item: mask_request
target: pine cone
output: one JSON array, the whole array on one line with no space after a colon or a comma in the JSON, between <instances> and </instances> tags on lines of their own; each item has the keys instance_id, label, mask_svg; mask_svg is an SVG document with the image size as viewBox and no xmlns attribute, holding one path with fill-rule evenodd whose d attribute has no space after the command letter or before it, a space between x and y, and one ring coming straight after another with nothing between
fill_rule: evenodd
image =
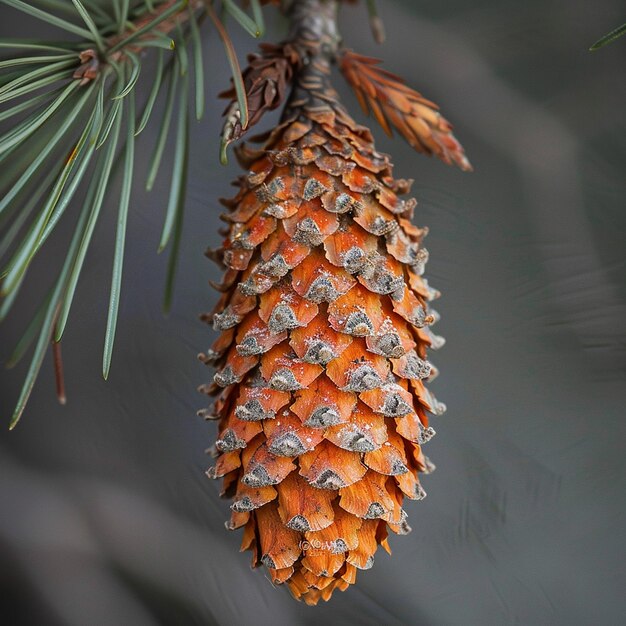
<instances>
[{"instance_id":1,"label":"pine cone","mask_svg":"<svg viewBox=\"0 0 626 626\"><path fill-rule=\"evenodd\" d=\"M312 605L354 582L357 570L371 567L378 543L388 550L387 528L400 535L409 531L402 499L422 499L425 494L416 475L431 468L420 447L434 434L426 413L444 410L423 385L435 372L426 359L427 346L437 347L443 342L427 328L437 318L426 302L438 296L422 276L428 253L420 244L427 231L410 224L415 201L398 198L409 189L409 182L392 179L389 158L376 152L369 132L352 121L328 91L307 98L267 140L262 151L239 150L239 156L250 168L224 218L231 226L219 256L227 268L222 287L223 295L212 319L214 328L222 333L206 357L220 367L208 392L219 393L214 412L219 421L218 458L210 476L224 479L224 495L234 495L229 529L245 527L242 548L254 551L254 564L264 563L276 584L286 582L294 595Z\"/></svg>"},{"instance_id":2,"label":"pine cone","mask_svg":"<svg viewBox=\"0 0 626 626\"><path fill-rule=\"evenodd\" d=\"M243 528L242 550L253 551L253 566L264 564L276 584L286 583L294 596L312 605L355 582L357 570L371 568L378 545L389 551L388 530L401 535L411 531L402 505L405 498L420 500L426 496L417 475L435 469L420 448L434 435L427 413L439 415L446 409L424 386L437 372L427 360L427 348L439 348L444 342L428 328L438 317L428 304L439 295L422 276L429 255L421 243L428 230L411 224L416 200L400 198L410 190L411 181L393 179L389 156L376 152L370 130L356 124L341 105L328 81L329 59L323 55L337 43L331 6L313 0L302 0L294 6L302 18L291 42L300 57L291 95L280 125L261 139L261 149L242 146L235 152L248 173L237 181L239 192L225 204L230 211L221 217L228 225L224 245L209 256L226 266L219 303L208 319L221 334L202 360L218 367L213 382L202 390L217 397L208 419L220 420L215 451L217 462L207 475L223 479L222 495L233 499L229 529ZM305 17L319 14L318 8L329 11L325 39L308 28L324 22Z\"/></svg>"}]
</instances>

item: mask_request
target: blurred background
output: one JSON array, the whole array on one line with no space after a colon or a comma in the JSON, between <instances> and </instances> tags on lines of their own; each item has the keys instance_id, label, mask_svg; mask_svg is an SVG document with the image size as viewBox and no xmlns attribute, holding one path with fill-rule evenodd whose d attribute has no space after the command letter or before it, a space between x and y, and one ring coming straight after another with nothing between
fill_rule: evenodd
<instances>
[{"instance_id":1,"label":"blurred background","mask_svg":"<svg viewBox=\"0 0 626 626\"><path fill-rule=\"evenodd\" d=\"M204 477L216 428L194 415L206 403L195 389L211 375L195 356L210 345L214 332L198 321L198 314L211 309L218 296L207 283L220 275L202 251L219 243L217 197L232 195L229 181L240 173L234 161L226 169L217 163L217 141L223 104L215 99L230 76L222 49L214 35L205 46L210 112L193 130L188 200L174 306L167 320L160 312L166 259L156 253L169 182L166 174L150 195L135 192L131 213L120 320L109 383L100 376L116 209L103 212L63 343L69 403L61 408L55 401L52 366L48 357L26 413L15 432L0 429L0 587L2 623L13 626L385 624L446 625L491 624L618 624L626 621L624 532L626 316L625 246L626 224L626 37L592 54L587 49L597 39L626 20L626 2L614 0L447 0L379 0L389 39L381 47L372 42L363 5L343 8L341 26L347 47L385 59L385 65L443 107L476 170L467 175L413 152L400 138L388 139L375 127L379 148L393 155L397 176L415 178L416 223L430 226L428 279L443 292L438 329L449 343L432 358L442 373L432 387L449 411L433 422L438 435L426 448L439 469L423 481L429 498L407 505L412 535L391 538L393 557L379 551L374 569L359 573L357 586L314 609L297 603L282 588L274 588L261 570L250 571L250 553L238 554L240 534L224 530L229 504L218 497L218 486ZM56 262L66 242L62 232L50 243L14 313L0 328L0 356L7 357L41 295L32 286L49 284L49 262ZM22 367L0 375L0 407L7 422L26 370ZM20 13L1 7L0 38L32 31ZM139 143L138 180L145 180L146 164L156 138L148 129ZM267 41L279 40L285 32L285 23L270 10ZM231 28L240 58L257 46L235 26ZM357 120L364 121L354 99L337 76L336 85Z\"/></svg>"}]
</instances>

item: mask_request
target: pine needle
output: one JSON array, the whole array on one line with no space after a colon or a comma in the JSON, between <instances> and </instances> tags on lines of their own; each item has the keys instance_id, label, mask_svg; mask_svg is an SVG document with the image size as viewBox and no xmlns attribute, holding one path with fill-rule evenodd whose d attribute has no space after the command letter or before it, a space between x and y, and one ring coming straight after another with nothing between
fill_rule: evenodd
<instances>
[{"instance_id":1,"label":"pine needle","mask_svg":"<svg viewBox=\"0 0 626 626\"><path fill-rule=\"evenodd\" d=\"M247 99L242 75L237 56L230 38L225 28L217 16L212 6L207 4L207 11L211 19L215 25L219 35L224 45L228 60L230 65L241 117L241 123L243 130L248 126L248 114Z\"/></svg>"},{"instance_id":2,"label":"pine needle","mask_svg":"<svg viewBox=\"0 0 626 626\"><path fill-rule=\"evenodd\" d=\"M167 315L171 308L176 270L178 262L182 233L188 168L188 152L186 148L189 132L189 120L187 96L187 89L182 89L179 107L179 120L178 129L180 142L185 144L180 171L180 178L176 187L177 195L173 197L174 185L172 187L170 198L173 215L173 239L168 262L163 304L163 310ZM183 82L188 82L186 77Z\"/></svg>"},{"instance_id":3,"label":"pine needle","mask_svg":"<svg viewBox=\"0 0 626 626\"><path fill-rule=\"evenodd\" d=\"M205 104L204 85L204 72L203 61L202 44L199 30L195 15L190 10L190 27L193 50L194 62L195 92L195 101L196 119L199 120L203 117Z\"/></svg>"},{"instance_id":4,"label":"pine needle","mask_svg":"<svg viewBox=\"0 0 626 626\"><path fill-rule=\"evenodd\" d=\"M88 30L71 23L63 19L35 7L20 0L0 0L0 2L30 15L40 20L79 36L88 40L92 40L92 33Z\"/></svg>"},{"instance_id":5,"label":"pine needle","mask_svg":"<svg viewBox=\"0 0 626 626\"><path fill-rule=\"evenodd\" d=\"M143 131L149 120L162 84L162 78L164 73L163 68L164 63L163 58L163 52L159 50L156 70L153 85L148 98L140 121L135 132L135 137Z\"/></svg>"},{"instance_id":6,"label":"pine needle","mask_svg":"<svg viewBox=\"0 0 626 626\"><path fill-rule=\"evenodd\" d=\"M186 75L188 70L188 60L187 43L183 34L180 24L178 24L177 31L178 37L180 44L175 46L175 51L179 61L180 72L181 76Z\"/></svg>"},{"instance_id":7,"label":"pine needle","mask_svg":"<svg viewBox=\"0 0 626 626\"><path fill-rule=\"evenodd\" d=\"M223 5L226 11L252 36L256 38L260 37L262 33L261 29L257 23L252 19L232 0L223 0Z\"/></svg>"},{"instance_id":8,"label":"pine needle","mask_svg":"<svg viewBox=\"0 0 626 626\"><path fill-rule=\"evenodd\" d=\"M167 99L164 113L162 118L160 130L158 136L157 142L150 165L149 172L146 184L146 188L149 192L152 188L156 179L167 139L171 119L179 73L178 62L178 58L169 80Z\"/></svg>"},{"instance_id":9,"label":"pine needle","mask_svg":"<svg viewBox=\"0 0 626 626\"><path fill-rule=\"evenodd\" d=\"M124 161L124 170L120 203L118 213L116 237L108 314L104 345L102 372L104 380L108 379L110 369L119 309L127 223L134 168L135 118L135 102L134 93L128 98L127 125L127 131Z\"/></svg>"},{"instance_id":10,"label":"pine needle","mask_svg":"<svg viewBox=\"0 0 626 626\"><path fill-rule=\"evenodd\" d=\"M595 51L601 48L617 39L626 34L626 23L625 23L607 34L594 43L589 49L591 51Z\"/></svg>"},{"instance_id":11,"label":"pine needle","mask_svg":"<svg viewBox=\"0 0 626 626\"><path fill-rule=\"evenodd\" d=\"M263 13L261 5L259 0L250 0L253 16L256 25L259 32L259 36L263 36L265 30L265 26Z\"/></svg>"},{"instance_id":12,"label":"pine needle","mask_svg":"<svg viewBox=\"0 0 626 626\"><path fill-rule=\"evenodd\" d=\"M58 61L70 59L76 59L76 53L66 53L68 54L56 55L52 55L28 57L21 57L0 61L0 70L5 68L23 65L49 63L54 61Z\"/></svg>"},{"instance_id":13,"label":"pine needle","mask_svg":"<svg viewBox=\"0 0 626 626\"><path fill-rule=\"evenodd\" d=\"M97 27L92 18L81 2L80 0L71 0L74 6L90 32L92 36L90 37L94 42L98 50L101 54L105 54L105 47L104 42Z\"/></svg>"},{"instance_id":14,"label":"pine needle","mask_svg":"<svg viewBox=\"0 0 626 626\"><path fill-rule=\"evenodd\" d=\"M0 42L0 49L4 48L14 50L26 49L29 50L37 50L57 52L76 52L70 43L60 42L49 43L42 41L31 39L15 39L3 38Z\"/></svg>"},{"instance_id":15,"label":"pine needle","mask_svg":"<svg viewBox=\"0 0 626 626\"><path fill-rule=\"evenodd\" d=\"M168 244L176 218L177 213L181 208L180 204L181 190L184 180L184 173L186 169L186 162L188 155L188 93L187 78L185 75L182 87L180 91L178 117L177 124L177 134L169 199L166 216L158 249L159 253L163 251Z\"/></svg>"},{"instance_id":16,"label":"pine needle","mask_svg":"<svg viewBox=\"0 0 626 626\"><path fill-rule=\"evenodd\" d=\"M128 51L127 55L131 62L131 73L127 84L118 95L113 98L115 100L124 98L130 93L137 83L141 69L141 64L138 57L135 53Z\"/></svg>"}]
</instances>

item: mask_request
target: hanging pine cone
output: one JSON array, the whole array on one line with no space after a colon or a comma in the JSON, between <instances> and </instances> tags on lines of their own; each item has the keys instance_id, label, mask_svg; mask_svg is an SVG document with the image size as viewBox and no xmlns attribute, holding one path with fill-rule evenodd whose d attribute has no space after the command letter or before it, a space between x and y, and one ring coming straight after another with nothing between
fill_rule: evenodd
<instances>
[{"instance_id":1,"label":"hanging pine cone","mask_svg":"<svg viewBox=\"0 0 626 626\"><path fill-rule=\"evenodd\" d=\"M213 256L226 267L221 298L210 319L220 336L203 359L218 366L213 382L204 391L217 396L211 418L220 420L215 463L208 475L223 479L223 495L234 498L228 529L244 528L242 548L253 550L253 565L266 565L275 584L286 583L294 596L312 605L355 582L357 569L371 568L378 545L389 551L387 531L405 535L410 529L402 506L404 498L420 500L426 495L417 476L434 468L420 448L434 435L427 413L440 414L446 409L424 386L437 372L427 360L427 348L439 348L444 341L429 330L438 315L427 304L439 295L422 276L428 253L421 243L427 231L410 223L416 200L400 198L409 191L410 181L393 179L388 156L376 152L370 131L352 121L328 82L330 63L339 57L334 1L302 0L292 4L292 32L287 45L265 49L244 74L247 87L257 95L253 109L258 120L260 108L273 108L286 80L294 84L280 125L264 138L262 149L238 148L238 158L249 173L238 180L238 195L226 203L228 230L224 246ZM428 101L402 106L413 92L386 74L386 100L370 88L372 73L358 79L352 62L350 82L367 93L367 101L380 120L394 107L393 125L409 128L421 149L468 168L469 164L447 125ZM227 122L224 141L229 143L234 125Z\"/></svg>"}]
</instances>

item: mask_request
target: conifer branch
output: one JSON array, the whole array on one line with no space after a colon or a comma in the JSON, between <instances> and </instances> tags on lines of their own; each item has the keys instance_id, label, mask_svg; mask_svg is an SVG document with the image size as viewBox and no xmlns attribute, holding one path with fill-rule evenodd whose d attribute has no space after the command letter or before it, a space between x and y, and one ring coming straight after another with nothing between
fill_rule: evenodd
<instances>
[{"instance_id":1,"label":"conifer branch","mask_svg":"<svg viewBox=\"0 0 626 626\"><path fill-rule=\"evenodd\" d=\"M73 298L95 228L115 178L113 164L121 153L125 163L113 265L111 297L104 344L103 376L109 375L121 291L127 215L132 206L130 195L135 137L147 127L157 99L165 97L163 85L170 83L167 108L156 129L157 144L147 186L152 187L171 131L177 135L171 190L159 251L173 245L165 295L166 307L170 306L185 196L189 92L194 84L196 117L203 117L205 79L202 55L203 19L207 12L214 13L211 0L124 1L113 3L111 14L94 0L57 0L43 9L23 0L0 0L5 5L76 39L67 41L5 40L0 43L0 90L0 121L4 128L0 140L0 320L8 315L22 288L29 286L28 270L51 234L72 209L72 200L89 179L87 194L64 265L49 298L42 304L10 359L11 367L24 356L32 340L38 343L10 426L15 426L24 409L51 340L59 341L70 315ZM230 16L257 37L263 30L259 1L246 11L228 1L224 4ZM143 85L153 85L139 120L135 119L134 92ZM237 73L236 55L223 25L219 24L233 71ZM152 69L145 63L148 53L158 48L156 68ZM178 124L169 124L176 104ZM194 81L185 76L193 63ZM243 91L241 105L246 106Z\"/></svg>"}]
</instances>

